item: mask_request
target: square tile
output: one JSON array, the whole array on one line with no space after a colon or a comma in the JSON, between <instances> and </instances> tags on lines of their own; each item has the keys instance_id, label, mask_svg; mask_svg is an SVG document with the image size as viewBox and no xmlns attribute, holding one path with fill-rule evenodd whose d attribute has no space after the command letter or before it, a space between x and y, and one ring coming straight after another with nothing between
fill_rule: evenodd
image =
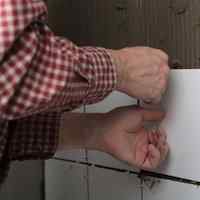
<instances>
[{"instance_id":1,"label":"square tile","mask_svg":"<svg viewBox=\"0 0 200 200\"><path fill-rule=\"evenodd\" d=\"M90 200L123 200L141 200L140 197L140 181L137 177L133 175L129 175L125 173L116 172L107 170L94 168L90 168L89 172L90 188Z\"/></svg>"},{"instance_id":2,"label":"square tile","mask_svg":"<svg viewBox=\"0 0 200 200\"><path fill-rule=\"evenodd\" d=\"M87 200L87 174L86 167L75 164L73 164L66 162L54 160L50 160L45 162L45 190L46 200L67 200Z\"/></svg>"}]
</instances>

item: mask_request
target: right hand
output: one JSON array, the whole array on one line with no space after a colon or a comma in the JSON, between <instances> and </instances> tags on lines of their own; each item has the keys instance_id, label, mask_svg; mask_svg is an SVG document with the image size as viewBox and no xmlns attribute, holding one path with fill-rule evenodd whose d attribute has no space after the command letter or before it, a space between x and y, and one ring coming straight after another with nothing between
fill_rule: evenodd
<instances>
[{"instance_id":1,"label":"right hand","mask_svg":"<svg viewBox=\"0 0 200 200\"><path fill-rule=\"evenodd\" d=\"M159 103L166 89L168 80L169 73L168 58L167 54L160 50L147 47L134 47L132 48L127 48L119 50L110 50L111 54L113 57L116 64L117 74L118 78L117 82L117 90L125 93L132 97L137 98L146 102Z\"/></svg>"}]
</instances>

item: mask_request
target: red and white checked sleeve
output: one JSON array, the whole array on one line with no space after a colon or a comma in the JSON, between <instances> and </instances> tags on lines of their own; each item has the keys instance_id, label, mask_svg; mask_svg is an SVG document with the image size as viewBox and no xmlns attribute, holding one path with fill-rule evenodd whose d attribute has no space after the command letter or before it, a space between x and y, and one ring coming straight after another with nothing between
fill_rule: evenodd
<instances>
[{"instance_id":1,"label":"red and white checked sleeve","mask_svg":"<svg viewBox=\"0 0 200 200\"><path fill-rule=\"evenodd\" d=\"M55 36L51 31L47 25L47 9L45 3L41 0L0 0L0 186L8 171L10 161L15 160L27 159L48 158L54 154L58 142L59 126L62 110L69 110L84 104L89 104L99 101L116 88L116 72L111 55L103 48L83 47L79 47L66 39Z\"/></svg>"},{"instance_id":2,"label":"red and white checked sleeve","mask_svg":"<svg viewBox=\"0 0 200 200\"><path fill-rule=\"evenodd\" d=\"M47 9L45 3L39 0L0 0L0 59L1 63L0 68L0 115L2 119L16 119L38 113L49 111L55 111L66 109L72 109L81 105L86 104L94 103L101 100L116 88L116 70L111 56L106 49L102 48L84 47L79 47L66 39L55 36L46 24L47 18Z\"/></svg>"}]
</instances>

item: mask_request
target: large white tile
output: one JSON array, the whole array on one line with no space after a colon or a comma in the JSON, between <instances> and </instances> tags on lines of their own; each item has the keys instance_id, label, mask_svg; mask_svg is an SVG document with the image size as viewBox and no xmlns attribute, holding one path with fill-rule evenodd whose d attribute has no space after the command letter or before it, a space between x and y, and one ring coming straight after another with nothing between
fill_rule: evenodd
<instances>
[{"instance_id":1,"label":"large white tile","mask_svg":"<svg viewBox=\"0 0 200 200\"><path fill-rule=\"evenodd\" d=\"M168 136L169 143L171 148L169 158L164 164L159 171L162 173L191 179L200 180L200 161L199 157L200 153L200 116L199 118L200 110L200 94L199 90L200 82L200 70L176 70L171 72L170 82L169 89L164 100L163 104L167 112L167 116L162 125L166 129Z\"/></svg>"},{"instance_id":2,"label":"large white tile","mask_svg":"<svg viewBox=\"0 0 200 200\"><path fill-rule=\"evenodd\" d=\"M50 160L45 162L45 190L46 200L76 200L86 200L87 198L87 180L86 167L61 161L54 160Z\"/></svg>"},{"instance_id":3,"label":"large white tile","mask_svg":"<svg viewBox=\"0 0 200 200\"><path fill-rule=\"evenodd\" d=\"M89 192L90 196L90 200L140 200L140 181L137 177L133 175L129 175L125 173L116 172L107 170L94 168L90 168L89 172L90 188Z\"/></svg>"},{"instance_id":4,"label":"large white tile","mask_svg":"<svg viewBox=\"0 0 200 200\"><path fill-rule=\"evenodd\" d=\"M130 97L126 95L119 92L113 92L103 101L99 103L89 106L86 107L86 112L89 113L104 113L109 111L113 109L118 107L137 104L137 100ZM113 158L113 157L105 153L103 153L95 151L89 151L88 154L89 161L95 163L108 166L115 167L119 168L132 169L132 167L130 167L126 164Z\"/></svg>"},{"instance_id":5,"label":"large white tile","mask_svg":"<svg viewBox=\"0 0 200 200\"><path fill-rule=\"evenodd\" d=\"M56 152L55 157L58 158L69 160L72 160L85 161L85 156L86 158L85 151L84 149L79 149L77 150L72 150L60 151ZM84 111L84 107L80 107L82 108L76 109L72 112L79 113L83 113Z\"/></svg>"},{"instance_id":6,"label":"large white tile","mask_svg":"<svg viewBox=\"0 0 200 200\"><path fill-rule=\"evenodd\" d=\"M161 181L161 183L157 185L152 189L151 190L147 188L144 189L144 200L170 200L168 199L175 200L199 200L200 196L200 189L197 187L185 184L179 183L175 183L168 181Z\"/></svg>"}]
</instances>

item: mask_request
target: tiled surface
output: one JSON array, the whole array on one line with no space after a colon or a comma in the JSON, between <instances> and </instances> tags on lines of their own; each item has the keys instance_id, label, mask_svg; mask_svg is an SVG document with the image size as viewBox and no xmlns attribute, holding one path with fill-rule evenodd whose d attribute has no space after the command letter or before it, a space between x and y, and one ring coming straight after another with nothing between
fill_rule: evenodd
<instances>
[{"instance_id":1,"label":"tiled surface","mask_svg":"<svg viewBox=\"0 0 200 200\"><path fill-rule=\"evenodd\" d=\"M200 161L199 157L200 153L200 119L199 115L200 111L200 95L199 91L200 81L200 70L176 70L171 73L170 84L169 90L166 96L164 103L165 107L167 111L167 117L163 123L163 126L166 130L168 134L169 142L171 149L170 155L168 160L160 171L160 172L172 175L191 179L200 180Z\"/></svg>"},{"instance_id":2,"label":"tiled surface","mask_svg":"<svg viewBox=\"0 0 200 200\"><path fill-rule=\"evenodd\" d=\"M54 157L66 160L74 160L81 161L85 161L85 156L86 158L85 151L86 150L71 150L67 151L60 151L56 153Z\"/></svg>"},{"instance_id":3,"label":"tiled surface","mask_svg":"<svg viewBox=\"0 0 200 200\"><path fill-rule=\"evenodd\" d=\"M99 103L91 105L86 107L86 111L90 113L94 113L97 112L102 113L110 111L115 108L123 106L131 105L135 105L137 102L136 100L122 93L118 92L114 92L110 94L106 99Z\"/></svg>"},{"instance_id":4,"label":"tiled surface","mask_svg":"<svg viewBox=\"0 0 200 200\"><path fill-rule=\"evenodd\" d=\"M144 189L144 200L170 200L199 200L200 198L200 189L197 187L185 184L179 183L175 183L168 181L162 181L161 183L151 190L147 189Z\"/></svg>"},{"instance_id":5,"label":"tiled surface","mask_svg":"<svg viewBox=\"0 0 200 200\"><path fill-rule=\"evenodd\" d=\"M86 107L86 112L91 113L96 113L94 112L101 113L102 113L110 111L115 108L123 106L132 105L138 104L136 103L138 102L134 99L124 94L118 92L114 92L103 101L97 104L96 104L89 106ZM115 159L111 156L107 154L98 152L96 151L89 151L88 155L89 161L95 163L108 166L120 168L131 169L133 169L126 164L125 164Z\"/></svg>"},{"instance_id":6,"label":"tiled surface","mask_svg":"<svg viewBox=\"0 0 200 200\"><path fill-rule=\"evenodd\" d=\"M169 158L158 171L165 174L192 179L200 180L200 163L198 158L200 153L200 124L199 120L200 106L200 96L198 92L200 83L200 70L177 70L171 72L169 89L163 103L164 106L167 111L167 116L162 125L167 131L171 150ZM141 200L140 187L140 180L134 176L123 173L102 169L92 167L88 168L86 166L72 165L66 162L54 161L48 161L48 168L46 165L47 200L61 199L85 199L96 200L101 199L108 200L112 199L121 200ZM198 200L200 195L200 189L191 185L162 180L159 184L155 185L151 190L146 187L144 189L144 200L166 200L170 199L174 200L178 199L185 200ZM116 107L133 103L137 103L129 97L116 93L112 93L104 102L87 107L87 112L106 112ZM97 152L89 152L89 161L103 165L121 168L130 168L106 154ZM66 158L81 159L81 156L76 156L76 154L71 152ZM89 182L85 178L87 175L87 169L89 169L88 174ZM89 188L87 188L87 183L89 183ZM67 155L60 156L61 158Z\"/></svg>"},{"instance_id":7,"label":"tiled surface","mask_svg":"<svg viewBox=\"0 0 200 200\"><path fill-rule=\"evenodd\" d=\"M3 200L42 200L41 188L40 185L43 177L42 170L43 166L42 168L43 163L40 161L26 161L22 162L13 162L7 178L4 183L0 188L0 199Z\"/></svg>"},{"instance_id":8,"label":"tiled surface","mask_svg":"<svg viewBox=\"0 0 200 200\"><path fill-rule=\"evenodd\" d=\"M140 200L140 181L136 176L130 175L124 173L114 172L107 170L100 169L94 168L90 168L89 172L90 188L89 193L90 196L90 200Z\"/></svg>"},{"instance_id":9,"label":"tiled surface","mask_svg":"<svg viewBox=\"0 0 200 200\"><path fill-rule=\"evenodd\" d=\"M45 188L46 200L86 200L87 198L87 184L86 167L84 166L80 166L75 164L71 164L66 162L54 160L48 160L50 161L46 161L45 168Z\"/></svg>"}]
</instances>

